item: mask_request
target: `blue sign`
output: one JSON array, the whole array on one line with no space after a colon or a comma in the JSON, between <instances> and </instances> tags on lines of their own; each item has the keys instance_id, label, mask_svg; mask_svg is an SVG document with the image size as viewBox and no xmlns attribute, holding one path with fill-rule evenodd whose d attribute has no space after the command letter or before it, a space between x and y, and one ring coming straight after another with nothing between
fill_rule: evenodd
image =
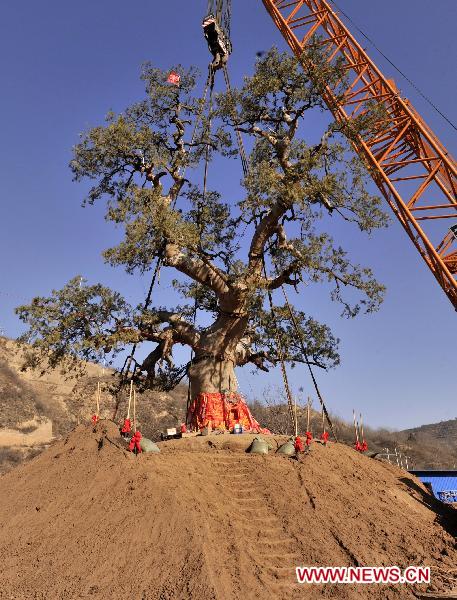
<instances>
[{"instance_id":1,"label":"blue sign","mask_svg":"<svg viewBox=\"0 0 457 600\"><path fill-rule=\"evenodd\" d=\"M433 493L436 498L445 503L457 503L457 470L409 470L410 473L418 477Z\"/></svg>"},{"instance_id":2,"label":"blue sign","mask_svg":"<svg viewBox=\"0 0 457 600\"><path fill-rule=\"evenodd\" d=\"M457 503L457 490L443 490L438 492L437 491L438 499L440 500L447 503Z\"/></svg>"}]
</instances>

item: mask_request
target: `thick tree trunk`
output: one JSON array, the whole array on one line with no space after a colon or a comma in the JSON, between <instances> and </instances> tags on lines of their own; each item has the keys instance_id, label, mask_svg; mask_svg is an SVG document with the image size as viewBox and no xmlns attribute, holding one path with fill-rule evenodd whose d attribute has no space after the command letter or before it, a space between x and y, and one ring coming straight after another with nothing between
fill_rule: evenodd
<instances>
[{"instance_id":1,"label":"thick tree trunk","mask_svg":"<svg viewBox=\"0 0 457 600\"><path fill-rule=\"evenodd\" d=\"M198 395L204 393L218 393L225 394L238 391L237 386L237 380L235 374L233 360L220 360L211 357L199 359L198 354L196 360L189 370L190 390L191 398L195 398Z\"/></svg>"},{"instance_id":2,"label":"thick tree trunk","mask_svg":"<svg viewBox=\"0 0 457 600\"><path fill-rule=\"evenodd\" d=\"M226 315L220 315L213 324L200 337L197 345L194 349L195 353L194 363L189 370L192 398L201 393L224 393L237 391L237 382L234 370L237 362L237 345L244 335L248 321L247 317L234 318ZM234 311L234 306L229 307Z\"/></svg>"},{"instance_id":3,"label":"thick tree trunk","mask_svg":"<svg viewBox=\"0 0 457 600\"><path fill-rule=\"evenodd\" d=\"M258 423L251 414L247 405L238 392L237 380L235 374L236 346L245 327L234 327L233 319L230 325L231 336L229 331L222 332L215 329L211 330L196 350L195 360L189 370L190 388L191 401L186 419L189 427L194 430L201 430L206 427L213 429L226 430L231 431L237 423L246 431L263 431Z\"/></svg>"},{"instance_id":4,"label":"thick tree trunk","mask_svg":"<svg viewBox=\"0 0 457 600\"><path fill-rule=\"evenodd\" d=\"M245 355L244 346L240 342L245 334L248 323L248 317L244 310L247 294L245 289L234 289L219 293L219 316L211 326L198 335L192 343L186 340L193 348L195 355L188 372L190 383L190 395L191 401L186 419L189 427L195 430L201 430L205 428L231 430L238 423L247 431L261 431L260 427L251 414L245 402L238 393L237 381L234 370L236 365Z\"/></svg>"}]
</instances>

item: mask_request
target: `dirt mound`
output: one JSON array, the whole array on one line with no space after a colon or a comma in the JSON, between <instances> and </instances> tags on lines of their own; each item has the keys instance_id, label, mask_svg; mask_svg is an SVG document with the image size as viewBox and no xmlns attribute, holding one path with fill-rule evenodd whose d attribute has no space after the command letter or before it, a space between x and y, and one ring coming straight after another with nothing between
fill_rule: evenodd
<instances>
[{"instance_id":1,"label":"dirt mound","mask_svg":"<svg viewBox=\"0 0 457 600\"><path fill-rule=\"evenodd\" d=\"M361 456L343 445L313 446L311 453L298 461L274 455L256 456L243 452L253 437L225 435L193 438L161 443L160 455L143 454L137 457L127 451L114 423L102 420L95 429L82 425L31 461L0 477L0 597L17 600L90 598L115 600L123 598L153 600L180 599L229 600L269 597L277 599L294 597L313 598L415 598L409 586L338 585L299 587L294 578L295 565L431 565L434 588L451 589L450 571L455 570L457 551L452 528L454 511L436 513L438 505L415 478L392 466Z\"/></svg>"}]
</instances>

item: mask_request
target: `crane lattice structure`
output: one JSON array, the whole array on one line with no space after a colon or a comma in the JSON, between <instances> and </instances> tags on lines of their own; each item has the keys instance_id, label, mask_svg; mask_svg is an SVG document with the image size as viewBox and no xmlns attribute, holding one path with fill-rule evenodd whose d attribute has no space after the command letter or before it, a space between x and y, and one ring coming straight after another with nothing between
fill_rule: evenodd
<instances>
[{"instance_id":1,"label":"crane lattice structure","mask_svg":"<svg viewBox=\"0 0 457 600\"><path fill-rule=\"evenodd\" d=\"M355 150L367 159L373 179L403 227L457 311L457 195L457 171L455 161L408 101L401 96L393 81L386 78L359 44L326 0L261 0L296 56L301 59L304 49L311 43L316 43L323 47L329 62L337 58L343 59L343 67L348 77L348 86L343 98L337 96L331 87L327 86L324 99L337 121L347 122L361 115L374 103L383 107L382 126L376 135L360 135L354 143Z\"/></svg>"}]
</instances>

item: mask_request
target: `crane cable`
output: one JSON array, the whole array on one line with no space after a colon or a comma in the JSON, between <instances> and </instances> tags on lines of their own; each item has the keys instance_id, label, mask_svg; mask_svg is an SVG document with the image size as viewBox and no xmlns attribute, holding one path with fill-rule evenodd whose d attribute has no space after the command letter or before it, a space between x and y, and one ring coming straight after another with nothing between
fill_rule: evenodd
<instances>
[{"instance_id":1,"label":"crane cable","mask_svg":"<svg viewBox=\"0 0 457 600\"><path fill-rule=\"evenodd\" d=\"M391 66L409 83L430 106L455 130L457 131L457 127L434 103L429 97L425 95L419 87L389 58L363 30L358 27L351 17L340 8L335 0L329 0L336 8L337 10L347 18L358 32L370 43Z\"/></svg>"},{"instance_id":2,"label":"crane cable","mask_svg":"<svg viewBox=\"0 0 457 600\"><path fill-rule=\"evenodd\" d=\"M225 35L230 38L231 9L231 1L229 0L208 0L207 9L207 14L213 14L216 18L217 21L224 31Z\"/></svg>"},{"instance_id":3,"label":"crane cable","mask_svg":"<svg viewBox=\"0 0 457 600\"><path fill-rule=\"evenodd\" d=\"M321 404L323 412L327 420L335 440L338 441L333 425L321 394L313 371L309 360L304 341L302 332L299 327L288 298L284 285L281 286L281 287L289 313L299 341L307 365L319 400Z\"/></svg>"},{"instance_id":4,"label":"crane cable","mask_svg":"<svg viewBox=\"0 0 457 600\"><path fill-rule=\"evenodd\" d=\"M285 298L287 307L293 326L295 330L317 395L335 440L338 442L338 439L334 427L328 412L311 365L309 359L302 333L299 328L296 318L293 312L286 293L284 285L280 285ZM281 371L288 399L289 411L295 425L295 420L293 408L293 403L284 362L281 342L279 336L279 330L276 315L273 304L271 291L267 290L270 308L275 327L275 336L277 341L281 366ZM245 149L241 133L235 125L236 134L242 165L243 171L245 178L249 173L249 167ZM228 91L231 95L231 88L228 71L226 65L224 65L224 75ZM267 279L265 260L264 255L262 255L262 263L265 279Z\"/></svg>"},{"instance_id":5,"label":"crane cable","mask_svg":"<svg viewBox=\"0 0 457 600\"><path fill-rule=\"evenodd\" d=\"M243 173L246 178L249 174L249 166L247 157L241 133L236 126L234 128L238 146L240 155ZM228 93L232 97L232 90L228 70L226 65L223 66L224 77ZM236 117L233 122L236 123Z\"/></svg>"}]
</instances>

